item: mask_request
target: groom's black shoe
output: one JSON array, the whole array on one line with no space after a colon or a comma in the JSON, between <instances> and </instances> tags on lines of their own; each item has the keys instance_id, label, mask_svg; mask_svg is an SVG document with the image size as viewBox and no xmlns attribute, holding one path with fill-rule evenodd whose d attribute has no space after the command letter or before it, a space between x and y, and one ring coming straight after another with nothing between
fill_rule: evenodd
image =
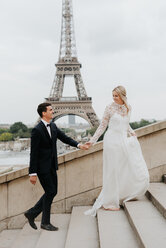
<instances>
[{"instance_id":1,"label":"groom's black shoe","mask_svg":"<svg viewBox=\"0 0 166 248\"><path fill-rule=\"evenodd\" d=\"M124 205L120 205L120 208L123 209L124 209Z\"/></svg>"},{"instance_id":2,"label":"groom's black shoe","mask_svg":"<svg viewBox=\"0 0 166 248\"><path fill-rule=\"evenodd\" d=\"M28 220L29 223L32 228L36 230L37 228L37 227L34 221L34 217L31 217L33 216L29 214L27 210L24 214L24 215Z\"/></svg>"},{"instance_id":3,"label":"groom's black shoe","mask_svg":"<svg viewBox=\"0 0 166 248\"><path fill-rule=\"evenodd\" d=\"M51 224L41 224L41 228L46 230L49 231L58 231L58 227L56 227Z\"/></svg>"}]
</instances>

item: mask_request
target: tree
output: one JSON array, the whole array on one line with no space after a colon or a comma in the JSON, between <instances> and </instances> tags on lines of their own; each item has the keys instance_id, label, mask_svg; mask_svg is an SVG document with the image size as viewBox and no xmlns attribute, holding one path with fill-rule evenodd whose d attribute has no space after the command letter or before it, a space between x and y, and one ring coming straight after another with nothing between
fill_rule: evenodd
<instances>
[{"instance_id":1,"label":"tree","mask_svg":"<svg viewBox=\"0 0 166 248\"><path fill-rule=\"evenodd\" d=\"M76 131L74 129L70 128L61 128L62 131L66 134L70 134L74 137L76 135Z\"/></svg>"},{"instance_id":2,"label":"tree","mask_svg":"<svg viewBox=\"0 0 166 248\"><path fill-rule=\"evenodd\" d=\"M27 132L28 130L27 126L21 122L17 122L13 124L10 128L10 132L14 134L22 131L23 132Z\"/></svg>"},{"instance_id":3,"label":"tree","mask_svg":"<svg viewBox=\"0 0 166 248\"><path fill-rule=\"evenodd\" d=\"M10 131L9 129L1 128L0 129L0 134L7 132L11 132Z\"/></svg>"},{"instance_id":4,"label":"tree","mask_svg":"<svg viewBox=\"0 0 166 248\"><path fill-rule=\"evenodd\" d=\"M89 133L92 137L97 129L97 127L93 127L93 128L86 130L86 135L87 137ZM103 139L104 135L107 130L107 127L103 134L99 137L98 141L104 140Z\"/></svg>"},{"instance_id":5,"label":"tree","mask_svg":"<svg viewBox=\"0 0 166 248\"><path fill-rule=\"evenodd\" d=\"M12 133L12 139L21 138L30 138L31 134L32 128L28 128L26 125L21 122L17 122L13 124L10 128L11 129L0 128L0 135L4 133ZM4 139L3 137L2 135L2 139ZM6 136L5 139L6 141ZM9 139L10 141L10 138Z\"/></svg>"},{"instance_id":6,"label":"tree","mask_svg":"<svg viewBox=\"0 0 166 248\"><path fill-rule=\"evenodd\" d=\"M7 133L2 133L0 136L0 141L11 141L13 139L13 135L11 133L5 132Z\"/></svg>"},{"instance_id":7,"label":"tree","mask_svg":"<svg viewBox=\"0 0 166 248\"><path fill-rule=\"evenodd\" d=\"M150 121L145 119L142 119L138 122L134 122L130 123L131 127L134 129L135 129L148 125L152 124L156 122L156 120L154 120L154 119Z\"/></svg>"},{"instance_id":8,"label":"tree","mask_svg":"<svg viewBox=\"0 0 166 248\"><path fill-rule=\"evenodd\" d=\"M30 132L23 132L21 128L15 135L14 133L14 137L17 138L17 137L22 138L30 138L31 134L30 136Z\"/></svg>"}]
</instances>

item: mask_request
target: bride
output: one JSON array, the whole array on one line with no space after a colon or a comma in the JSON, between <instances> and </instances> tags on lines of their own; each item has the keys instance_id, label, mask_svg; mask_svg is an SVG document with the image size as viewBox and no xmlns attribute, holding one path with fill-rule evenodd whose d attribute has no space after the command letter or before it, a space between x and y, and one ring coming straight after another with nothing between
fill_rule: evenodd
<instances>
[{"instance_id":1,"label":"bride","mask_svg":"<svg viewBox=\"0 0 166 248\"><path fill-rule=\"evenodd\" d=\"M127 104L126 89L122 86L118 86L112 91L113 97L113 103L108 105L105 110L101 123L94 135L86 145L89 147L93 145L103 133L108 125L108 128L104 136L103 145L103 184L101 192L94 204L93 207L85 212L85 216L86 215L96 216L96 210L102 207L106 210L117 211L120 209L120 205L124 205L124 202L128 201L142 195L147 191L149 183L149 175L146 164L143 157L140 145L138 141L135 133L130 126L129 123L131 112L131 107Z\"/></svg>"}]
</instances>

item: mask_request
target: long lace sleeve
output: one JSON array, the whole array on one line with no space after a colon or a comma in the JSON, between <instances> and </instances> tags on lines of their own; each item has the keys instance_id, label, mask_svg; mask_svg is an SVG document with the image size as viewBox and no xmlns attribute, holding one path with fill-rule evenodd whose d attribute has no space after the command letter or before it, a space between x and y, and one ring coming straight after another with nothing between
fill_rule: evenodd
<instances>
[{"instance_id":1,"label":"long lace sleeve","mask_svg":"<svg viewBox=\"0 0 166 248\"><path fill-rule=\"evenodd\" d=\"M128 134L129 136L134 135L135 135L135 131L131 128L130 124L128 124ZM131 115L131 106L129 104L129 118Z\"/></svg>"},{"instance_id":2,"label":"long lace sleeve","mask_svg":"<svg viewBox=\"0 0 166 248\"><path fill-rule=\"evenodd\" d=\"M90 138L90 142L93 144L96 143L99 138L104 132L106 128L108 125L111 115L111 109L109 104L105 109L103 117L101 122L95 133L91 139Z\"/></svg>"}]
</instances>

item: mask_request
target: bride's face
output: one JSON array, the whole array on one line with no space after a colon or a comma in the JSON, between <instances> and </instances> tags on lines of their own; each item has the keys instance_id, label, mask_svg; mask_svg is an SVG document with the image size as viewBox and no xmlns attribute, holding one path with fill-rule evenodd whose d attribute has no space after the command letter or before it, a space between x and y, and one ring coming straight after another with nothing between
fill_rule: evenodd
<instances>
[{"instance_id":1,"label":"bride's face","mask_svg":"<svg viewBox=\"0 0 166 248\"><path fill-rule=\"evenodd\" d=\"M118 95L116 91L113 91L112 96L113 94L113 100L118 104L123 104L124 103L120 96Z\"/></svg>"}]
</instances>

